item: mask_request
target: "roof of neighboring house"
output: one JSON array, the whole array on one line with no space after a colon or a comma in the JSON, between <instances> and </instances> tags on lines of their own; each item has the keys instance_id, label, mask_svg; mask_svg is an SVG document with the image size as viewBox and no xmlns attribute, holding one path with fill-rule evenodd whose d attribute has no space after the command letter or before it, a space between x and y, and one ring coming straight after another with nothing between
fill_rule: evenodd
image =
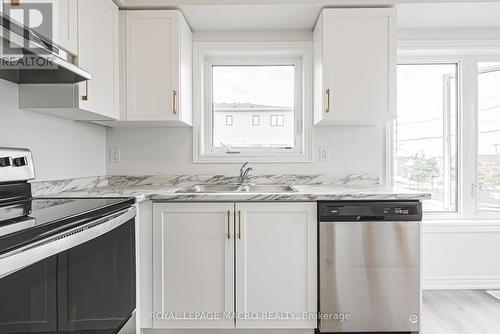
<instances>
[{"instance_id":1,"label":"roof of neighboring house","mask_svg":"<svg viewBox=\"0 0 500 334\"><path fill-rule=\"evenodd\" d=\"M242 103L236 102L238 103L214 103L214 111L258 111L292 111L294 108L279 106L263 105L248 103Z\"/></svg>"}]
</instances>

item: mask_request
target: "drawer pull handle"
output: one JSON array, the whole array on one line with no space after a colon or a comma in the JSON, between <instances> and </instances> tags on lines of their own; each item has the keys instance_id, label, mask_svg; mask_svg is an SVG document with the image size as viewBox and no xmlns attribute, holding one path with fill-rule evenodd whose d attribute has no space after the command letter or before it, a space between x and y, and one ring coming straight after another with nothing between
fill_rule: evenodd
<instances>
[{"instance_id":1,"label":"drawer pull handle","mask_svg":"<svg viewBox=\"0 0 500 334\"><path fill-rule=\"evenodd\" d=\"M87 80L86 83L85 95L84 95L80 98L84 101L88 101L89 91L89 80Z\"/></svg>"}]
</instances>

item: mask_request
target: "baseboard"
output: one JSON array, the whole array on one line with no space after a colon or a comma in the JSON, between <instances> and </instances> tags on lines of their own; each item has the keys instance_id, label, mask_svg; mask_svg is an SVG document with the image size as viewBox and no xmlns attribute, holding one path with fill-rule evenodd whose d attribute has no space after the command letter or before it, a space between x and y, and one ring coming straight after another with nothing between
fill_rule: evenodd
<instances>
[{"instance_id":1,"label":"baseboard","mask_svg":"<svg viewBox=\"0 0 500 334\"><path fill-rule=\"evenodd\" d=\"M442 290L465 289L500 289L500 276L481 276L457 277L448 276L444 277L433 277L423 278L423 290Z\"/></svg>"}]
</instances>

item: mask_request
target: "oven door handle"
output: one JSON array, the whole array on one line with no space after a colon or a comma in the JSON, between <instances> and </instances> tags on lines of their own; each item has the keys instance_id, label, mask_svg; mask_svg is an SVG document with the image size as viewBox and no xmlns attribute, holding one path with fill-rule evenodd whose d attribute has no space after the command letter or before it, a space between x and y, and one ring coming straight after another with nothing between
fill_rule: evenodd
<instances>
[{"instance_id":1,"label":"oven door handle","mask_svg":"<svg viewBox=\"0 0 500 334\"><path fill-rule=\"evenodd\" d=\"M0 256L0 279L16 271L26 267L39 261L94 239L120 226L135 217L137 212L135 207L131 207L92 221L83 225L59 233L7 253Z\"/></svg>"}]
</instances>

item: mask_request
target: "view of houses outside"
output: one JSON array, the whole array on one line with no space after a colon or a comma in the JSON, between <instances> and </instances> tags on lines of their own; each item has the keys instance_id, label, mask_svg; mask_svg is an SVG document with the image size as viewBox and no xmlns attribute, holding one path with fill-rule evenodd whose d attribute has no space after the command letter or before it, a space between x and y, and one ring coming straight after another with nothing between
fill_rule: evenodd
<instances>
[{"instance_id":1,"label":"view of houses outside","mask_svg":"<svg viewBox=\"0 0 500 334\"><path fill-rule=\"evenodd\" d=\"M292 147L294 143L293 120L293 108L272 106L237 103L228 104L222 103L218 103L213 105L213 118L216 131L214 131L214 147L221 147L221 142L228 146L237 147Z\"/></svg>"},{"instance_id":2,"label":"view of houses outside","mask_svg":"<svg viewBox=\"0 0 500 334\"><path fill-rule=\"evenodd\" d=\"M493 63L489 62L479 63L478 68L479 75L478 82L478 169L479 182L478 197L478 208L481 210L492 211L500 211L500 62Z\"/></svg>"},{"instance_id":3,"label":"view of houses outside","mask_svg":"<svg viewBox=\"0 0 500 334\"><path fill-rule=\"evenodd\" d=\"M212 146L217 147L228 147L245 148L294 147L294 65L286 66L213 66L213 131Z\"/></svg>"}]
</instances>

